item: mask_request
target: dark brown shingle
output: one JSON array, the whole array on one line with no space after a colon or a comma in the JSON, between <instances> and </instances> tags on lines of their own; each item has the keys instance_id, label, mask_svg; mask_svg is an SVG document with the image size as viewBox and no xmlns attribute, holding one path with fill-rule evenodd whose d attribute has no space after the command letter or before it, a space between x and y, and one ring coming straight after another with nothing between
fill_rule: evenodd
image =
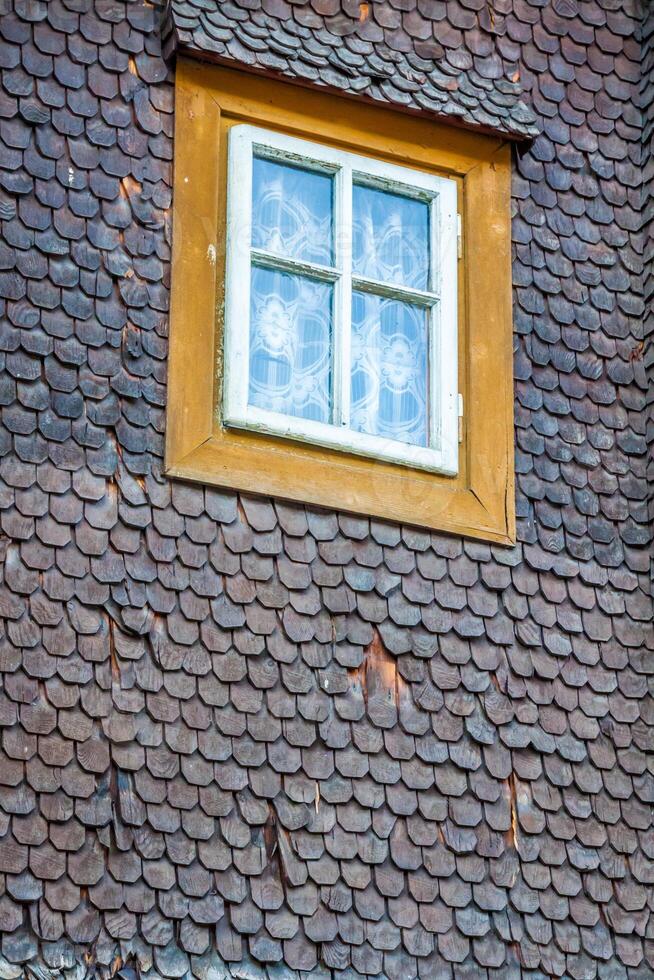
<instances>
[{"instance_id":1,"label":"dark brown shingle","mask_svg":"<svg viewBox=\"0 0 654 980\"><path fill-rule=\"evenodd\" d=\"M505 6L461 3L379 0L328 4L317 0L227 0L169 0L165 24L168 49L250 70L272 73L305 85L317 86L379 101L401 108L438 115L456 123L501 132L520 139L536 136L539 131L534 112L522 97L517 63L511 72L497 41L508 33Z\"/></svg>"},{"instance_id":2,"label":"dark brown shingle","mask_svg":"<svg viewBox=\"0 0 654 980\"><path fill-rule=\"evenodd\" d=\"M0 876L0 971L6 977L120 976L298 978L475 978L563 976L641 979L654 971L649 896L654 879L651 674L652 650L646 420L649 349L642 345L642 154L636 9L612 0L481 4L475 0L370 3L368 9L338 0L174 3L179 39L198 31L234 67L258 64L318 84L439 112L438 89L411 85L412 71L459 80L446 105L466 109L461 121L516 130L518 85L544 133L516 156L513 203L519 544L508 550L440 535L167 481L162 474L172 145L172 79L161 56L157 9L138 0L17 2L1 19L0 327Z\"/></svg>"}]
</instances>

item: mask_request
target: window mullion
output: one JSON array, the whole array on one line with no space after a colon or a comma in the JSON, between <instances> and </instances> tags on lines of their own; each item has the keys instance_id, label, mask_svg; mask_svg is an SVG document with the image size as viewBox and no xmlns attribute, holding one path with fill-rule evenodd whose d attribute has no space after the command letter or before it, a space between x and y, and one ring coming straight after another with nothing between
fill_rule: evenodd
<instances>
[{"instance_id":1,"label":"window mullion","mask_svg":"<svg viewBox=\"0 0 654 980\"><path fill-rule=\"evenodd\" d=\"M226 274L225 299L225 324L229 326L224 335L224 377L223 410L226 419L244 419L247 411L249 372L251 263L250 248L252 233L252 139L247 129L230 134L227 205ZM231 324L245 324L245 329L234 330Z\"/></svg>"},{"instance_id":2,"label":"window mullion","mask_svg":"<svg viewBox=\"0 0 654 980\"><path fill-rule=\"evenodd\" d=\"M257 248L251 248L251 264L260 268L271 269L286 272L290 274L304 276L324 282L335 282L339 277L339 271L334 268L285 256Z\"/></svg>"},{"instance_id":3,"label":"window mullion","mask_svg":"<svg viewBox=\"0 0 654 980\"><path fill-rule=\"evenodd\" d=\"M428 339L428 378L429 382L428 399L428 445L435 449L440 447L442 422L441 417L441 399L440 392L443 367L442 362L440 318L441 314L440 302L427 311ZM439 199L437 195L431 202L429 218L429 247L430 251L429 288L440 295L442 290L441 275L441 257L440 252L442 245L441 236Z\"/></svg>"},{"instance_id":4,"label":"window mullion","mask_svg":"<svg viewBox=\"0 0 654 980\"><path fill-rule=\"evenodd\" d=\"M434 293L403 286L394 282L389 283L359 276L352 276L352 285L355 290L423 307L430 307L437 304L439 297Z\"/></svg>"},{"instance_id":5,"label":"window mullion","mask_svg":"<svg viewBox=\"0 0 654 980\"><path fill-rule=\"evenodd\" d=\"M350 425L351 324L352 292L352 168L350 162L345 162L336 175L335 188L335 219L334 226L336 257L336 264L341 273L336 289L333 331L334 355L333 394L334 406L334 424L344 428Z\"/></svg>"},{"instance_id":6,"label":"window mullion","mask_svg":"<svg viewBox=\"0 0 654 980\"><path fill-rule=\"evenodd\" d=\"M431 373L431 382L434 387L432 398L434 404L432 417L438 420L438 426L431 438L430 445L440 450L444 467L456 471L458 464L458 332L457 328L458 312L457 289L457 189L454 183L445 184L432 204L432 237L435 261L433 272L436 281L432 287L440 296L439 302L431 311L431 343L437 360ZM443 281L447 274L447 284Z\"/></svg>"}]
</instances>

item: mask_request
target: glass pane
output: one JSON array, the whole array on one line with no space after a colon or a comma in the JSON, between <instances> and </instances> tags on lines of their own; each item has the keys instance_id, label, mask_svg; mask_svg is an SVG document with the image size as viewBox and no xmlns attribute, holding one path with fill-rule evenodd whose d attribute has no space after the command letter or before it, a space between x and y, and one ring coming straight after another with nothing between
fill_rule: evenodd
<instances>
[{"instance_id":1,"label":"glass pane","mask_svg":"<svg viewBox=\"0 0 654 980\"><path fill-rule=\"evenodd\" d=\"M265 159L255 157L253 161L253 173L252 246L291 258L329 265L333 265L332 200L332 177Z\"/></svg>"},{"instance_id":2,"label":"glass pane","mask_svg":"<svg viewBox=\"0 0 654 980\"><path fill-rule=\"evenodd\" d=\"M406 303L354 291L352 304L351 375L351 429L420 446L427 446L428 334L427 310Z\"/></svg>"},{"instance_id":3,"label":"glass pane","mask_svg":"<svg viewBox=\"0 0 654 980\"><path fill-rule=\"evenodd\" d=\"M293 416L325 422L330 422L330 355L332 320L332 286L300 276L254 267L251 276L250 350L249 371L249 403L260 408Z\"/></svg>"},{"instance_id":4,"label":"glass pane","mask_svg":"<svg viewBox=\"0 0 654 980\"><path fill-rule=\"evenodd\" d=\"M376 279L385 283L398 284L424 290L429 287L429 205L425 202L364 186L353 185L353 270L355 275Z\"/></svg>"}]
</instances>

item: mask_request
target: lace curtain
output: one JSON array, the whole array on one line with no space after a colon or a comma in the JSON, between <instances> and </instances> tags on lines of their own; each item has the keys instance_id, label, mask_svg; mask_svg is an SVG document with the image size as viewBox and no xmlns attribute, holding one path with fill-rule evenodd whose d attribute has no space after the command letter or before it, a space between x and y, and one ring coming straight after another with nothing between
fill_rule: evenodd
<instances>
[{"instance_id":1,"label":"lace curtain","mask_svg":"<svg viewBox=\"0 0 654 980\"><path fill-rule=\"evenodd\" d=\"M255 157L253 166L252 246L283 256L329 266L333 264L333 244L332 211L333 179L329 176Z\"/></svg>"},{"instance_id":2,"label":"lace curtain","mask_svg":"<svg viewBox=\"0 0 654 980\"><path fill-rule=\"evenodd\" d=\"M354 292L352 306L351 367L351 429L421 446L427 445L427 335L425 310L408 304L367 294Z\"/></svg>"},{"instance_id":3,"label":"lace curtain","mask_svg":"<svg viewBox=\"0 0 654 980\"><path fill-rule=\"evenodd\" d=\"M427 445L428 330L425 309L406 303L354 291L352 303L351 367L351 427L355 430L417 445ZM382 282L425 290L429 284L429 209L426 203L356 184L353 188L353 274Z\"/></svg>"},{"instance_id":4,"label":"lace curtain","mask_svg":"<svg viewBox=\"0 0 654 980\"><path fill-rule=\"evenodd\" d=\"M251 309L249 403L255 406L288 415L330 423L332 297L333 287L301 276L255 267L251 275Z\"/></svg>"},{"instance_id":5,"label":"lace curtain","mask_svg":"<svg viewBox=\"0 0 654 980\"><path fill-rule=\"evenodd\" d=\"M334 286L306 276L252 266L251 283L249 403L287 415L331 423ZM351 429L416 445L428 445L428 320L424 307L354 290L352 302L351 337ZM253 169L252 246L288 258L330 266L334 265L333 180L330 176L255 157ZM423 290L429 289L429 209L427 203L357 184L353 188L353 231L351 260L353 276Z\"/></svg>"},{"instance_id":6,"label":"lace curtain","mask_svg":"<svg viewBox=\"0 0 654 980\"><path fill-rule=\"evenodd\" d=\"M287 415L325 422L331 422L331 367L333 286L303 276L253 267L251 276L250 363L249 404ZM252 246L281 256L327 265L333 262L332 177L254 157L253 165Z\"/></svg>"},{"instance_id":7,"label":"lace curtain","mask_svg":"<svg viewBox=\"0 0 654 980\"><path fill-rule=\"evenodd\" d=\"M428 289L429 263L429 209L426 203L391 193L355 184L353 188L353 273L361 277L375 279L387 284L396 284L422 290Z\"/></svg>"}]
</instances>

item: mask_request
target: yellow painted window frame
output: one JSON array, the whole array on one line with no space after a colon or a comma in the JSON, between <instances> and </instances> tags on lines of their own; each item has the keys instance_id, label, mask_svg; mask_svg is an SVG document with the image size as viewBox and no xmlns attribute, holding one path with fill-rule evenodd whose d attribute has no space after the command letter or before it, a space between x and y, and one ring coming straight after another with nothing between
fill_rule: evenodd
<instances>
[{"instance_id":1,"label":"yellow painted window frame","mask_svg":"<svg viewBox=\"0 0 654 980\"><path fill-rule=\"evenodd\" d=\"M500 138L467 131L416 116L234 70L178 58L176 72L176 98L171 309L165 465L167 476L509 544L515 541L511 279L510 252L510 145ZM230 126L244 122L456 179L462 220L462 257L459 263L459 389L465 402L458 476L450 477L244 430L229 429L221 424L227 161L227 134Z\"/></svg>"}]
</instances>

